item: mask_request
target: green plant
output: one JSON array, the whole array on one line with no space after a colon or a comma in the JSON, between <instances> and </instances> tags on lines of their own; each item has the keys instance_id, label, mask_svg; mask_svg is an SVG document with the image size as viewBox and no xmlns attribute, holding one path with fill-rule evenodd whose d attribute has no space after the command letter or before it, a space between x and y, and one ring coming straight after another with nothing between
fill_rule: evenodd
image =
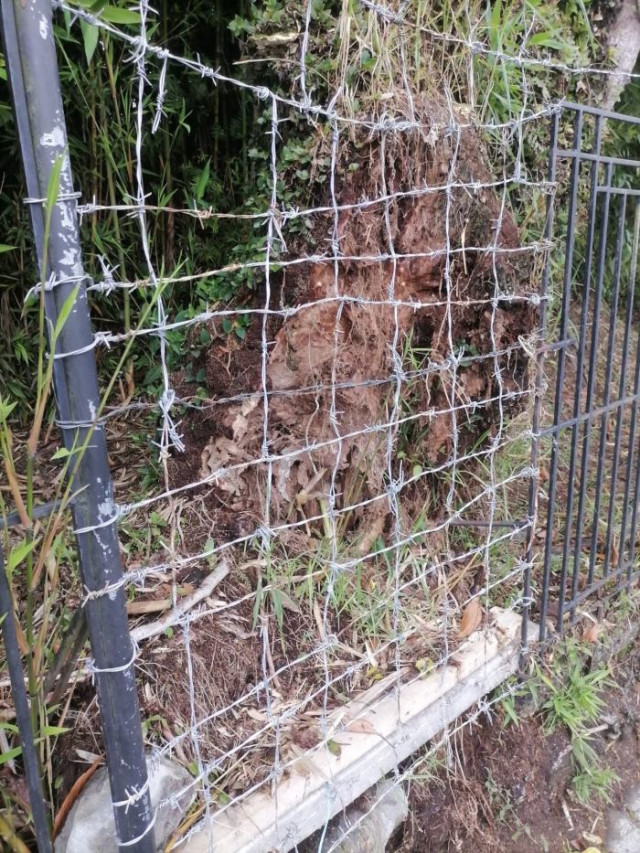
<instances>
[{"instance_id":1,"label":"green plant","mask_svg":"<svg viewBox=\"0 0 640 853\"><path fill-rule=\"evenodd\" d=\"M585 768L574 775L572 782L572 787L578 801L585 805L598 801L611 802L611 789L619 779L618 775L610 768L601 768L597 766L597 757L593 756L595 763L591 759L579 765Z\"/></svg>"},{"instance_id":2,"label":"green plant","mask_svg":"<svg viewBox=\"0 0 640 853\"><path fill-rule=\"evenodd\" d=\"M514 808L511 792L503 787L498 783L490 772L488 771L485 786L492 812L499 823L511 822Z\"/></svg>"},{"instance_id":3,"label":"green plant","mask_svg":"<svg viewBox=\"0 0 640 853\"><path fill-rule=\"evenodd\" d=\"M592 671L586 671L584 658L578 645L574 642L567 642L565 655L558 656L552 674L547 674L538 669L539 684L549 692L549 698L542 704L540 713L543 721L543 728L548 733L559 727L567 728L571 737L571 748L574 771L572 785L575 796L581 803L587 803L594 797L608 800L610 787L619 779L614 771L600 766L600 761L590 742L590 727L597 721L605 706L603 692L615 686L608 667L602 666Z\"/></svg>"},{"instance_id":4,"label":"green plant","mask_svg":"<svg viewBox=\"0 0 640 853\"><path fill-rule=\"evenodd\" d=\"M549 732L560 726L564 726L575 736L582 736L590 724L596 720L606 704L601 693L605 688L613 686L610 671L605 667L601 667L591 672L585 672L585 664L575 644L569 643L567 647L567 656L558 668L554 678L540 671L539 680L549 689L550 696L541 707L545 730Z\"/></svg>"},{"instance_id":5,"label":"green plant","mask_svg":"<svg viewBox=\"0 0 640 853\"><path fill-rule=\"evenodd\" d=\"M56 498L60 500L61 508L42 526L34 520L35 491L35 461L53 377L53 358L45 358L46 346L54 349L61 332L73 309L78 291L74 288L59 311L56 324L46 329L44 285L49 273L45 261L41 272L36 366L35 397L32 423L25 449L24 485L21 485L10 418L17 403L8 401L0 395L0 450L11 496L24 529L22 539L5 537L7 578L15 606L16 615L20 614L19 602L24 599L24 629L17 620L16 626L20 650L25 656L34 740L39 747L41 761L50 770L52 750L56 739L66 731L63 727L51 724L50 718L59 709L47 706L43 688L43 668L47 660L51 641L51 630L56 621L52 611L59 582L59 554L63 544L62 527L62 514L70 493L70 486L64 487L62 481L58 483ZM47 259L51 227L52 212L58 196L63 159L59 156L53 165L45 202L45 220L42 256ZM20 746L0 755L0 763L20 755ZM40 593L44 601L41 619L36 619L36 604ZM57 457L64 460L65 469L73 456L69 451L59 451ZM7 514L4 499L0 493L0 510L5 518ZM51 792L52 776L50 771L47 778Z\"/></svg>"}]
</instances>

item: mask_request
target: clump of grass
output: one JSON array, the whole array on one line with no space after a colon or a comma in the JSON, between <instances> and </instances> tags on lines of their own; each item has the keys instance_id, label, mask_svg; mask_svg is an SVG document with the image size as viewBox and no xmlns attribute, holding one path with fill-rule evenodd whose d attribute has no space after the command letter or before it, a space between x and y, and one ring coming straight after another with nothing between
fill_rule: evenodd
<instances>
[{"instance_id":1,"label":"clump of grass","mask_svg":"<svg viewBox=\"0 0 640 853\"><path fill-rule=\"evenodd\" d=\"M616 773L610 768L603 768L593 765L598 760L595 754L585 762L585 770L575 774L572 781L572 786L576 799L585 806L592 802L603 801L610 804L611 800L610 789L620 780Z\"/></svg>"},{"instance_id":2,"label":"clump of grass","mask_svg":"<svg viewBox=\"0 0 640 853\"><path fill-rule=\"evenodd\" d=\"M514 691L500 702L505 725L520 725L520 720L516 698L529 697L538 711L544 734L549 735L561 728L570 734L573 771L571 786L576 800L584 805L600 801L610 802L610 789L620 779L613 769L602 766L600 759L592 745L592 729L601 717L606 707L605 693L616 686L609 666L603 665L591 671L586 670L586 656L581 645L569 639L548 662L536 664L535 672L531 679L518 687L514 684Z\"/></svg>"},{"instance_id":3,"label":"clump of grass","mask_svg":"<svg viewBox=\"0 0 640 853\"><path fill-rule=\"evenodd\" d=\"M546 733L550 732L561 726L566 727L573 736L582 736L588 727L597 720L605 705L602 694L603 690L614 685L609 668L601 667L591 672L584 672L584 661L579 655L576 645L568 644L566 659L559 655L560 664L552 677L539 672L539 680L550 690L550 697L541 707Z\"/></svg>"},{"instance_id":4,"label":"clump of grass","mask_svg":"<svg viewBox=\"0 0 640 853\"><path fill-rule=\"evenodd\" d=\"M599 720L606 705L604 692L616 686L609 667L604 665L590 671L585 670L585 659L576 642L568 642L564 654L557 655L549 675L538 669L538 683L549 691L549 697L542 705L540 711L545 732L550 733L561 727L570 732L574 773L571 786L576 799L583 804L598 800L610 801L609 793L612 786L619 778L613 770L601 766L599 758L591 744L590 728Z\"/></svg>"}]
</instances>

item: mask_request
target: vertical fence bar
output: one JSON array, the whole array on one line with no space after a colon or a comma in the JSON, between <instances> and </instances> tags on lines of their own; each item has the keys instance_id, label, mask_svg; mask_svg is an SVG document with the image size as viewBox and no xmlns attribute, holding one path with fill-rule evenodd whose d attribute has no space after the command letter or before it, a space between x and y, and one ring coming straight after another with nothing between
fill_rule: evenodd
<instances>
[{"instance_id":1,"label":"vertical fence bar","mask_svg":"<svg viewBox=\"0 0 640 853\"><path fill-rule=\"evenodd\" d=\"M626 209L627 197L623 195L620 200L617 231L613 289L611 301L603 400L604 411L601 417L599 443L597 456L596 491L593 511L588 576L588 584L593 581L596 565L602 497L606 453L607 437L610 420L610 407L612 400L612 387L614 353L618 315L620 280L622 272L622 256L624 244L624 227L626 219ZM615 493L615 481L613 480L610 496L609 509L613 504ZM602 575L607 576L608 568L605 548L605 558ZM616 468L617 445L611 467ZM622 358L626 363L626 352ZM624 365L620 371L624 375Z\"/></svg>"},{"instance_id":2,"label":"vertical fence bar","mask_svg":"<svg viewBox=\"0 0 640 853\"><path fill-rule=\"evenodd\" d=\"M55 356L54 382L58 415L67 449L88 444L75 470L73 515L84 588L89 593L86 607L118 841L121 850L151 853L155 848L142 735L134 672L134 650L129 632L117 534L117 514L108 462L104 426L95 420L100 401L94 349L79 241L78 223L53 32L51 0L0 0L3 39L40 266L45 262L50 287L45 300L48 321L54 326L61 308L77 289L74 307L59 336ZM52 170L59 157L63 158L58 200L53 209L47 258L43 258L43 204Z\"/></svg>"},{"instance_id":3,"label":"vertical fence bar","mask_svg":"<svg viewBox=\"0 0 640 853\"><path fill-rule=\"evenodd\" d=\"M624 566L624 555L626 542L627 524L630 509L629 505L630 499L634 456L636 452L636 433L638 406L637 397L640 392L640 334L636 343L636 360L632 387L636 402L632 405L629 431L626 472L623 499L622 519L620 525L618 568L620 572L620 583L622 583L622 570ZM628 324L632 322L636 293L636 281L638 262L638 253L640 249L640 201L636 201L634 213L634 231L631 266L628 283L629 293L629 309ZM629 555L627 570L627 581L631 577L633 570L633 562L632 555L634 551L633 544L630 540ZM623 411L620 411L620 420L623 420Z\"/></svg>"},{"instance_id":4,"label":"vertical fence bar","mask_svg":"<svg viewBox=\"0 0 640 853\"><path fill-rule=\"evenodd\" d=\"M629 543L629 554L627 564L627 584L629 584L634 573L634 563L637 546L637 530L638 520L640 513L640 453L636 459L636 472L634 488L634 496L632 504L631 529ZM633 406L638 406L637 401Z\"/></svg>"},{"instance_id":5,"label":"vertical fence bar","mask_svg":"<svg viewBox=\"0 0 640 853\"><path fill-rule=\"evenodd\" d=\"M540 462L540 440L539 431L542 408L542 399L545 387L544 373L545 353L543 348L547 330L548 298L551 275L552 253L549 246L542 281L540 311L540 326L538 336L539 347L536 364L535 392L532 423L531 468L536 471ZM523 587L523 618L521 630L521 642L523 656L527 649L531 590L531 571L534 554L534 541L538 511L540 480L539 475L534 475L531 480L529 492L528 517L529 524L525 562L526 566ZM547 199L544 238L548 244L553 240L555 206L556 158L555 154L561 110L557 110L552 116L550 134L550 157L548 173L548 180L550 187Z\"/></svg>"},{"instance_id":6,"label":"vertical fence bar","mask_svg":"<svg viewBox=\"0 0 640 853\"><path fill-rule=\"evenodd\" d=\"M4 563L2 550L0 546L0 620L5 648L13 701L19 730L22 749L22 756L35 834L39 853L49 853L52 849L39 763L31 723L31 717L14 618L12 597Z\"/></svg>"},{"instance_id":7,"label":"vertical fence bar","mask_svg":"<svg viewBox=\"0 0 640 853\"><path fill-rule=\"evenodd\" d=\"M627 563L627 586L631 581L634 571L634 563L637 545L637 528L640 511L640 451L636 437L640 399L640 335L639 333L636 346L636 361L633 391L634 401L632 405L632 421L630 429L628 466L627 473L628 480L625 495L625 512L629 503L628 497L631 484L634 457L635 453L636 472L631 507L631 525L629 539L629 553ZM634 252L633 275L630 285L636 289L637 257L639 248L639 223L636 218L634 234L633 252ZM626 529L621 531L620 559L622 559Z\"/></svg>"},{"instance_id":8,"label":"vertical fence bar","mask_svg":"<svg viewBox=\"0 0 640 853\"><path fill-rule=\"evenodd\" d=\"M570 198L567 225L567 237L563 280L560 339L565 342L568 334L573 261L574 242L571 236L574 232L577 213L580 170L580 159L579 155L582 145L583 115L581 111L577 111L575 116L574 133L574 147L577 153L572 165L570 183ZM546 621L548 609L551 568L551 557L559 459L559 432L554 430L552 438L547 505L546 536L543 560L543 575L540 611L540 641L544 641L546 633ZM566 348L562 345L558 355L553 423L555 427L562 421L562 405L566 359ZM557 140L554 141L549 154L555 161ZM548 262L549 270L552 261L549 257Z\"/></svg>"},{"instance_id":9,"label":"vertical fence bar","mask_svg":"<svg viewBox=\"0 0 640 853\"><path fill-rule=\"evenodd\" d=\"M614 443L614 453L611 474L611 482L606 530L606 538L604 555L604 576L608 576L614 538L614 519L616 495L618 483L618 475L620 464L622 437L622 429L626 412L626 406L620 405L616 412L616 421ZM625 397L628 379L627 372L632 338L634 297L635 293L635 267L638 259L634 253L632 257L625 309L625 327L618 390L618 400L622 401ZM624 539L623 532L626 526L626 508L623 504L620 528L619 546L615 569L615 574L618 579L618 586L622 586L622 574L624 567ZM634 207L634 223L638 222L638 214L640 208L636 199Z\"/></svg>"},{"instance_id":10,"label":"vertical fence bar","mask_svg":"<svg viewBox=\"0 0 640 853\"><path fill-rule=\"evenodd\" d=\"M566 516L565 522L557 622L557 630L562 633L566 589L567 585L569 557L574 505L574 491L573 487L577 464L579 429L578 419L580 414L584 363L586 356L586 345L589 309L590 287L593 262L593 250L595 239L598 195L597 191L603 130L603 117L598 114L595 119L596 133L593 152L595 157L592 163L587 239L585 254L585 267L582 292L582 312L579 337L576 371L576 384L573 415L575 422L571 428L571 439ZM568 230L567 239L570 246L575 241L575 234ZM562 386L558 385L559 395L563 393ZM570 271L569 289L572 280Z\"/></svg>"},{"instance_id":11,"label":"vertical fence bar","mask_svg":"<svg viewBox=\"0 0 640 853\"><path fill-rule=\"evenodd\" d=\"M613 172L613 163L607 163L606 169L604 201L599 226L600 235L596 268L596 276L594 296L594 303L588 364L587 388L586 393L584 431L579 472L579 481L578 500L571 594L571 600L576 599L584 534L583 528L591 450L591 437L593 422L591 413L594 406L599 348L599 337L609 229L609 215L611 204L611 194L605 190L611 187ZM570 610L572 623L575 618L575 607L572 603ZM593 580L590 565L587 583L591 584ZM593 191L597 197L599 188L598 183ZM579 425L574 434L574 438L578 436L580 429Z\"/></svg>"}]
</instances>

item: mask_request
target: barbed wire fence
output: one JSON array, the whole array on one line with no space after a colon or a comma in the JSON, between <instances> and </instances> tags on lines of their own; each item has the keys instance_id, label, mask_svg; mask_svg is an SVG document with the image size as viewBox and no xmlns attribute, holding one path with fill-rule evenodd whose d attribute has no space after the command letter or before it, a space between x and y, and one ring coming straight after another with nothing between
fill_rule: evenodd
<instances>
[{"instance_id":1,"label":"barbed wire fence","mask_svg":"<svg viewBox=\"0 0 640 853\"><path fill-rule=\"evenodd\" d=\"M226 818L264 793L274 805L277 843L289 850L305 838L291 823L278 828L279 793L285 783L311 787L321 754L340 761L346 737L386 739L370 721L371 703L394 695L401 721L401 695L409 686L451 674L474 634L487 649L504 613L526 618L540 583L535 576L539 481L537 420L547 387L541 329L557 295L541 272L554 241L548 214L556 186L527 155L528 131L545 134L558 115L558 103L536 104L528 74L540 70L563 77L592 79L616 72L553 61L526 48L538 22L534 14L517 53L494 49L470 14L466 34L442 33L421 25L410 2L388 6L362 0L359 6L399 51L398 88L369 115L357 115L340 80L326 99L316 100L308 66L314 6L309 0L298 40L298 72L291 90L284 92L224 74L196 58L173 54L149 35L156 12L142 0L135 35L80 6L57 1L53 6L127 44L136 81L135 194L110 205L85 199L74 202L79 219L108 213L137 219L146 275L142 280L121 280L116 261L101 255L102 278L86 281L86 290L97 300L117 299L123 291L144 295L146 310L132 330L96 331L89 349L114 351L157 340L162 389L157 400L107 401L100 418L107 429L141 411L158 410L157 452L162 474L156 492L120 501L104 519L79 531L90 535L117 521L144 528L152 511L163 516L162 552L149 564L126 567L121 577L85 592L84 605L126 590L130 599L148 599L159 582L169 586L171 606L159 620L135 625L126 669L137 672L140 691L155 691L169 723L154 752L189 764L200 823L186 832L186 849L215 849ZM162 124L167 82L176 67L221 87L242 88L268 115L269 207L235 214L158 205L145 179L145 139ZM520 91L507 121L483 120L457 103L449 90L427 99L407 73L407 33L417 33L466 61L468 91L477 93L477 56L519 71ZM207 222L223 219L251 220L265 231L262 258L189 273L156 267L148 217L170 213ZM249 378L201 401L185 395L168 357L168 336L239 321L249 330L242 339L212 343L229 373L245 371ZM295 179L279 159L284 131L293 115L323 140L329 166L323 201L301 210L287 205L281 189ZM253 270L259 283L248 304L216 304L185 319L170 315L170 288ZM441 734L408 762L396 759L392 783L403 786L432 753L451 744L454 733L488 714L515 689L507 682L456 722L443 711ZM345 806L327 777L316 782L322 798L317 849L336 850L340 842L325 843L330 819ZM529 651L519 632L509 635L515 652L494 686L516 670L519 656ZM535 211L525 229L513 213L514 197ZM252 658L230 689L226 681L242 656ZM127 808L148 794L147 785L129 790ZM171 683L152 687L154 660ZM362 169L347 169L355 150L365 151ZM268 849L259 837L245 839L247 850ZM242 361L248 338L255 354L249 367ZM49 291L69 282L52 276L46 284ZM122 849L144 843L139 837L120 841ZM94 677L102 671L94 660L85 666ZM66 360L87 351L85 346L64 353ZM393 740L390 756L403 753ZM401 166L402 152L415 162ZM198 434L188 425L200 417Z\"/></svg>"}]
</instances>

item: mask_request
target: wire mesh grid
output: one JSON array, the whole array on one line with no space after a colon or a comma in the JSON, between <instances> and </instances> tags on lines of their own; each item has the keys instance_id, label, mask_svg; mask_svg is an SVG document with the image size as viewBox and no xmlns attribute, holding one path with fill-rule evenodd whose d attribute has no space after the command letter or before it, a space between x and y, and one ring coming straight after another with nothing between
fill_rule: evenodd
<instances>
[{"instance_id":1,"label":"wire mesh grid","mask_svg":"<svg viewBox=\"0 0 640 853\"><path fill-rule=\"evenodd\" d=\"M565 81L613 72L556 62L526 44L506 53L467 8L448 34L423 25L414 5L360 2L358 10L382 56L394 56L387 89L361 106L342 73L318 95L319 72L309 50L318 12L310 0L295 40L295 74L273 89L228 75L193 56L176 55L155 39L155 11L143 0L137 34L78 7L58 2L57 7L129 46L136 121L133 160L134 192L108 204L82 200L77 209L86 224L107 214L137 219L144 279L120 279L117 260L96 249L102 273L87 284L96 304L128 294L142 305L130 329L99 328L93 340L98 356L127 346L153 352L159 371L157 400L109 402L103 420L115 436L137 416L157 412L158 481L122 488L115 512L126 544L140 531L155 530L156 546L147 560L130 560L122 581L139 613L153 612L159 588L170 601L162 618L133 627L134 653L143 705L163 718L156 753L176 757L191 768L198 815L214 829L223 812L263 790L277 803L281 781L297 773L303 783L318 749L340 752L340 732L358 727L358 697L381 680L391 692L445 669L469 633L492 624L491 607L526 613L542 581L536 574L537 501L529 501L540 485L533 409L548 385L536 379L541 349L541 316L551 310L542 271L551 244L547 212L555 186L539 156L558 108L551 101L541 108L531 93L539 70ZM246 93L264 126L268 205L232 213L164 204L149 187L145 171L145 140L160 127L170 76L179 72ZM261 238L254 256L206 270L160 265L153 245L155 220L164 217L196 217L204 229L223 220L251 223ZM171 315L171 289L241 280L252 285L242 305L222 298L190 316ZM200 350L207 348L206 393L193 394L185 366L171 364L172 334ZM442 92L429 91L412 77L415 47L456 68ZM307 170L294 169L282 155L290 125L307 132L314 155ZM502 121L487 109L487 88L507 69L518 87ZM309 183L313 168L323 173L303 208L290 204L291 186ZM456 726L469 725L512 691L505 686ZM454 86L461 67L472 108L459 103ZM398 785L416 773L416 759L394 771ZM86 600L114 592L113 586L87 594ZM336 810L327 784L327 820ZM452 728L430 750L450 743ZM540 25L533 10L527 34Z\"/></svg>"}]
</instances>

